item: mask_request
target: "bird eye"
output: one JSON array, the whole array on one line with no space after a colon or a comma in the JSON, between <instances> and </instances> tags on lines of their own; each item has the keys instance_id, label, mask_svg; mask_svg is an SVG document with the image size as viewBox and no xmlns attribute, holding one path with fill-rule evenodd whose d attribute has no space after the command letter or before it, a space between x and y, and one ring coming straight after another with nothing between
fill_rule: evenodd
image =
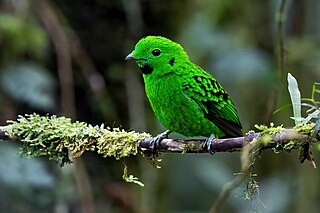
<instances>
[{"instance_id":1,"label":"bird eye","mask_svg":"<svg viewBox=\"0 0 320 213\"><path fill-rule=\"evenodd\" d=\"M152 52L153 55L155 56L159 56L161 53L162 52L158 49L154 49Z\"/></svg>"}]
</instances>

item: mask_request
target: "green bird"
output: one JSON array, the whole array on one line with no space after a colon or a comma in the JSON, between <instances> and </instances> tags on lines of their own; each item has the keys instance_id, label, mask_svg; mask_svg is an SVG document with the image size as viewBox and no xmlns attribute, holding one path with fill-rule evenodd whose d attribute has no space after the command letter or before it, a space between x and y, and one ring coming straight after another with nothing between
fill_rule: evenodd
<instances>
[{"instance_id":1,"label":"green bird","mask_svg":"<svg viewBox=\"0 0 320 213\"><path fill-rule=\"evenodd\" d=\"M166 38L161 36L147 36L138 41L134 49L125 59L134 59L141 71L144 79L146 95L156 116L167 130L154 138L149 145L154 151L161 140L168 137L171 132L176 132L186 136L202 136L209 137L204 144L204 148L211 149L211 140L215 137L221 138L242 136L241 125L236 108L229 96L223 88L211 74L189 60L188 56L181 45Z\"/></svg>"}]
</instances>

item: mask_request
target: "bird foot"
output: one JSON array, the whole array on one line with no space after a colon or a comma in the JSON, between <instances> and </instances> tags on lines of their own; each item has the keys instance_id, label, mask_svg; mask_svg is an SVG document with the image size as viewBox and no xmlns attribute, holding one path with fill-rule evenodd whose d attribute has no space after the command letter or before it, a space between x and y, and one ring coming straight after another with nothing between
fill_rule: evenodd
<instances>
[{"instance_id":1,"label":"bird foot","mask_svg":"<svg viewBox=\"0 0 320 213\"><path fill-rule=\"evenodd\" d=\"M208 152L213 155L215 152L211 150L211 148L212 140L215 139L215 135L213 134L211 134L210 137L205 140L205 143L204 143L202 148L205 149L207 149Z\"/></svg>"},{"instance_id":2,"label":"bird foot","mask_svg":"<svg viewBox=\"0 0 320 213\"><path fill-rule=\"evenodd\" d=\"M168 138L168 136L171 132L170 130L166 130L165 132L159 134L151 140L149 144L149 148L150 148L152 152L155 152L157 148L158 147L160 142L164 139Z\"/></svg>"}]
</instances>

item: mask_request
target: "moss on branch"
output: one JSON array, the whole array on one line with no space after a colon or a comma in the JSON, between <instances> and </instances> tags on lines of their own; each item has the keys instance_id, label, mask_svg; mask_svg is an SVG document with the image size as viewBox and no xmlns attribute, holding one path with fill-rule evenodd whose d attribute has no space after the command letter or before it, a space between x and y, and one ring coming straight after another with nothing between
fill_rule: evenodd
<instances>
[{"instance_id":1,"label":"moss on branch","mask_svg":"<svg viewBox=\"0 0 320 213\"><path fill-rule=\"evenodd\" d=\"M104 126L93 126L84 122L77 121L73 122L70 118L62 117L58 117L54 115L50 116L41 116L37 114L31 114L29 115L21 116L20 115L16 121L8 121L8 125L0 128L7 133L10 138L20 140L22 144L20 149L20 153L32 157L43 156L47 157L51 160L60 161L64 163L70 162L68 155L70 154L73 158L81 156L86 151L96 151L104 157L113 157L118 160L122 158L138 154L137 143L145 138L150 137L148 133L127 132L118 128L104 128Z\"/></svg>"},{"instance_id":2,"label":"moss on branch","mask_svg":"<svg viewBox=\"0 0 320 213\"><path fill-rule=\"evenodd\" d=\"M43 156L55 161L60 162L62 167L66 163L71 163L69 156L73 158L81 156L86 151L95 151L105 157L113 157L118 160L134 155L138 154L138 142L145 138L150 137L150 135L146 133L138 133L133 131L127 132L118 128L111 128L102 126L93 126L84 122L77 121L73 122L70 118L54 116L41 116L37 114L31 114L29 115L19 116L16 121L8 121L8 125L1 127L1 130L5 132L9 139L13 139L21 141L20 154L30 157L36 157ZM125 164L125 172L123 176L124 179L129 182L134 182L143 185L136 178L131 175L127 176L127 169Z\"/></svg>"},{"instance_id":3,"label":"moss on branch","mask_svg":"<svg viewBox=\"0 0 320 213\"><path fill-rule=\"evenodd\" d=\"M154 165L158 167L159 157L159 152L200 153L209 152L201 148L205 140L180 140L166 139L162 140L158 147L156 153L150 151L149 143L152 138L146 133L139 133L132 131L128 132L117 128L111 128L102 126L93 126L84 122L77 121L73 122L70 118L54 116L41 116L37 114L31 114L29 115L19 116L16 121L9 121L7 126L0 127L0 139L21 141L20 153L31 157L44 156L51 160L58 161L63 165L71 162L69 155L73 158L81 156L85 151L93 151L98 153L105 157L113 157L117 160L123 160L127 157L136 155L140 150L146 159ZM258 132L250 131L245 136L237 138L215 139L212 140L211 151L216 152L226 152L241 151L244 145L248 144L254 148L255 153L259 152L264 149L272 149L276 152L283 150L289 151L300 148L301 152L298 161L302 163L306 158L315 164L310 149L311 142L319 142L319 133L314 137L315 123L307 123L309 124L297 126L292 129L286 129L281 126L275 126L272 124L269 126L261 125L256 127ZM125 164L124 179L130 182L141 184L136 178L131 175L127 176L127 169Z\"/></svg>"}]
</instances>

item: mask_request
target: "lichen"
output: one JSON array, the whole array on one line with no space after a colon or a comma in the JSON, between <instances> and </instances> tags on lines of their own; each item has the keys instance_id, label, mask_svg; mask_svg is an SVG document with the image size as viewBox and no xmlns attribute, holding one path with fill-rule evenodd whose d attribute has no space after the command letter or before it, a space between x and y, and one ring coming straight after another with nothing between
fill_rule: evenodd
<instances>
[{"instance_id":1,"label":"lichen","mask_svg":"<svg viewBox=\"0 0 320 213\"><path fill-rule=\"evenodd\" d=\"M301 145L297 145L299 144L295 141L291 141L287 143L283 146L284 151L285 150L290 151L294 149L296 149Z\"/></svg>"},{"instance_id":2,"label":"lichen","mask_svg":"<svg viewBox=\"0 0 320 213\"><path fill-rule=\"evenodd\" d=\"M284 130L283 125L278 126L274 126L274 123L270 123L270 126L269 127L265 125L257 125L256 123L255 128L259 130L260 134L263 135L267 134L268 135L273 135L283 130Z\"/></svg>"},{"instance_id":3,"label":"lichen","mask_svg":"<svg viewBox=\"0 0 320 213\"><path fill-rule=\"evenodd\" d=\"M185 143L184 145L183 143L182 150L182 154L184 154L188 152L189 151L198 152L202 150L203 150L202 146L199 142L199 144L193 143Z\"/></svg>"},{"instance_id":4,"label":"lichen","mask_svg":"<svg viewBox=\"0 0 320 213\"><path fill-rule=\"evenodd\" d=\"M276 153L283 149L288 151L295 147L296 143L291 143L284 145L280 142L275 144L272 140L272 136L284 130L283 125L277 126L270 122L270 126L262 125L255 125L255 128L259 131L260 137L253 139L250 143L250 148L246 151L248 156L247 157L247 164L242 160L242 167L247 166L249 171L245 180L245 186L244 193L246 199L250 199L253 197L259 197L259 187L258 182L254 178L258 175L253 172L256 159L260 157L261 151L264 148L268 147L272 149ZM255 131L251 130L245 135L255 134Z\"/></svg>"},{"instance_id":5,"label":"lichen","mask_svg":"<svg viewBox=\"0 0 320 213\"><path fill-rule=\"evenodd\" d=\"M138 151L137 143L150 135L146 133L138 133L133 131L127 132L118 128L112 128L102 126L93 126L84 122L73 121L69 118L63 117L59 117L55 115L49 116L41 116L35 113L29 115L19 116L16 121L8 121L8 125L1 128L4 131L11 137L21 141L20 154L30 157L36 157L43 156L55 161L60 162L62 167L66 163L71 163L69 156L70 154L73 158L81 156L86 151L96 151L104 157L113 157L117 160L123 159L130 156L137 155ZM125 173L123 176L125 180L141 185L139 181L134 177ZM126 172L126 164L124 172Z\"/></svg>"},{"instance_id":6,"label":"lichen","mask_svg":"<svg viewBox=\"0 0 320 213\"><path fill-rule=\"evenodd\" d=\"M162 161L160 152L156 151L150 151L146 150L141 152L143 156L153 167L157 168L161 168L160 163Z\"/></svg>"},{"instance_id":7,"label":"lichen","mask_svg":"<svg viewBox=\"0 0 320 213\"><path fill-rule=\"evenodd\" d=\"M257 176L257 174L252 172L250 172L245 180L245 187L244 191L245 195L245 199L250 199L254 197L258 197L259 195L259 187L258 183L255 179Z\"/></svg>"},{"instance_id":8,"label":"lichen","mask_svg":"<svg viewBox=\"0 0 320 213\"><path fill-rule=\"evenodd\" d=\"M104 128L102 125L99 129L99 131L101 135L102 136L97 139L97 151L98 153L103 155L103 157L113 157L118 160L122 158L127 157L133 155L137 155L138 151L138 147L137 146L138 142L144 139L145 138L150 137L150 135L146 133L138 133L133 131L127 132L125 130L121 130L118 128L112 128L114 129L108 128L110 127Z\"/></svg>"},{"instance_id":9,"label":"lichen","mask_svg":"<svg viewBox=\"0 0 320 213\"><path fill-rule=\"evenodd\" d=\"M255 125L255 126L260 132L261 136L258 142L266 146L270 144L271 143L275 143L270 139L272 139L271 136L276 134L279 133L284 130L283 126L282 125L278 126L276 126L272 123L270 123L270 126L262 125ZM296 141L290 141L290 142L283 144L282 142L278 142L270 149L276 154L283 150L290 152L291 150L300 148L302 145L302 143L300 141L299 143ZM304 132L300 132L302 133L309 131L309 127L300 127ZM299 131L295 129L298 133L299 132L301 131Z\"/></svg>"},{"instance_id":10,"label":"lichen","mask_svg":"<svg viewBox=\"0 0 320 213\"><path fill-rule=\"evenodd\" d=\"M309 124L300 125L296 125L294 128L294 130L302 134L303 134L307 135L312 136L314 131L315 123L307 123Z\"/></svg>"},{"instance_id":11,"label":"lichen","mask_svg":"<svg viewBox=\"0 0 320 213\"><path fill-rule=\"evenodd\" d=\"M124 165L123 175L122 178L127 182L129 182L137 184L142 187L144 187L144 185L141 181L140 182L138 178L132 175L128 175L127 168L128 170L128 167L126 163L124 162L126 161L123 161Z\"/></svg>"}]
</instances>

